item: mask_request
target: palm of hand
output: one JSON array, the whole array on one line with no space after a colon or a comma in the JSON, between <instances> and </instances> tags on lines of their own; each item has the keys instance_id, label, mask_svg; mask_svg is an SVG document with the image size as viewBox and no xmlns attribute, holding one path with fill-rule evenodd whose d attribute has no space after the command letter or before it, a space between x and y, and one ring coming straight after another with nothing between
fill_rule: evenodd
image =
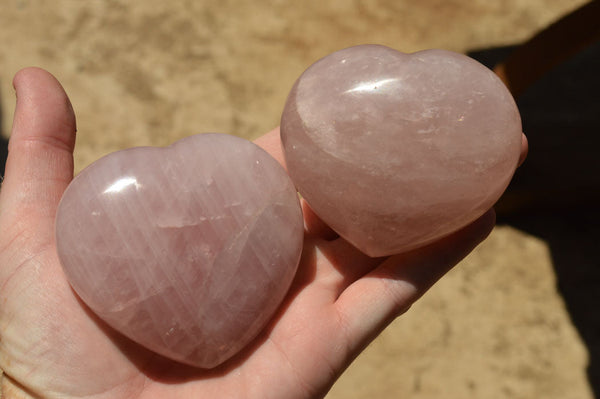
<instances>
[{"instance_id":1,"label":"palm of hand","mask_svg":"<svg viewBox=\"0 0 600 399\"><path fill-rule=\"evenodd\" d=\"M61 270L54 245L54 217L61 195L72 178L75 122L69 102L59 83L50 74L38 69L27 69L18 74L14 81L18 98L4 183L0 195L0 366L5 374L0 390L6 395L74 398L256 397L265 398L309 398L323 396L356 355L392 320L404 311L440 277L486 237L493 224L493 214L489 213L463 230L423 249L384 259L370 259L333 234L305 205L306 242L299 270L289 295L272 322L251 345L233 359L213 370L200 370L177 364L155 355L122 337L93 316L72 291ZM256 141L281 162L277 130Z\"/></svg>"}]
</instances>

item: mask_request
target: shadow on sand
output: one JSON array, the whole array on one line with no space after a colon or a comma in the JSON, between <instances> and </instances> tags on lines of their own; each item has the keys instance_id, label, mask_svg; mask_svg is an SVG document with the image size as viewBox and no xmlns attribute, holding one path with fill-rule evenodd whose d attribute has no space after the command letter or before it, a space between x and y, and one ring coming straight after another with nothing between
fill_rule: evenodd
<instances>
[{"instance_id":1,"label":"shadow on sand","mask_svg":"<svg viewBox=\"0 0 600 399\"><path fill-rule=\"evenodd\" d=\"M523 128L529 139L530 151L527 161L517 172L507 192L498 204L498 224L507 224L541 238L548 244L557 278L558 289L566 304L572 321L586 345L589 354L588 379L596 397L600 397L600 312L596 309L600 302L600 153L600 43L596 43L568 61L558 66L538 81L517 99L523 122ZM490 67L505 59L513 48L498 48L474 52L469 55Z\"/></svg>"},{"instance_id":2,"label":"shadow on sand","mask_svg":"<svg viewBox=\"0 0 600 399\"><path fill-rule=\"evenodd\" d=\"M3 136L5 135L0 135L0 177L3 177L5 172L5 164L8 153L8 140ZM3 125L3 113L2 100L0 97L0 130Z\"/></svg>"}]
</instances>

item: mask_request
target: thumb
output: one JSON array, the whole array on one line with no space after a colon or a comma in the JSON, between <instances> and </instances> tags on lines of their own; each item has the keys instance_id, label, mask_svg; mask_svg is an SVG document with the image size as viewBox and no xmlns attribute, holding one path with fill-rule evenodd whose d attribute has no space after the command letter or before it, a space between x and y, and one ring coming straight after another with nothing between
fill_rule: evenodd
<instances>
[{"instance_id":1,"label":"thumb","mask_svg":"<svg viewBox=\"0 0 600 399\"><path fill-rule=\"evenodd\" d=\"M38 68L27 68L17 73L13 81L16 92L17 102L11 135L9 141L5 177L0 195L0 217L34 215L53 221L57 206L63 193L73 176L73 152L76 130L74 113L67 95L58 81L50 73Z\"/></svg>"}]
</instances>

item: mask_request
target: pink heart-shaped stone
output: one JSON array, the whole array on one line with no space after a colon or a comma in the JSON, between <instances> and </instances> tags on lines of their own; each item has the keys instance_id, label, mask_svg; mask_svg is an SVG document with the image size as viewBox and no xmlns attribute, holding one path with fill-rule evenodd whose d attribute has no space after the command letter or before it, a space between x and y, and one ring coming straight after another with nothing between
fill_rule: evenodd
<instances>
[{"instance_id":1,"label":"pink heart-shaped stone","mask_svg":"<svg viewBox=\"0 0 600 399\"><path fill-rule=\"evenodd\" d=\"M521 144L521 125L518 110L508 90L490 70L467 56L443 50L427 50L408 55L379 45L362 45L338 51L316 62L299 77L288 97L281 120L281 136L288 170L299 191L318 215L343 237L370 256L382 256L402 252L427 244L464 226L483 214L495 203L507 186L517 166Z\"/></svg>"},{"instance_id":2,"label":"pink heart-shaped stone","mask_svg":"<svg viewBox=\"0 0 600 399\"><path fill-rule=\"evenodd\" d=\"M104 157L81 172L68 187L59 205L56 222L56 234L58 255L70 283L82 300L101 318L114 328L138 343L169 358L198 367L214 367L234 355L257 335L273 315L289 288L300 258L303 238L303 221L296 190L282 167L263 150L246 140L223 134L202 134L183 139L166 148L141 147L117 152Z\"/></svg>"}]
</instances>

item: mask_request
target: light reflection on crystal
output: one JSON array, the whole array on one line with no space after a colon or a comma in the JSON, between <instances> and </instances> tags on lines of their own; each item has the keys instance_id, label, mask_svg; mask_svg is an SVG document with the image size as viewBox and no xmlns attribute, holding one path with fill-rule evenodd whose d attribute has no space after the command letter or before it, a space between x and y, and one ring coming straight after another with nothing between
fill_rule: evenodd
<instances>
[{"instance_id":1,"label":"light reflection on crystal","mask_svg":"<svg viewBox=\"0 0 600 399\"><path fill-rule=\"evenodd\" d=\"M344 93L367 92L374 92L385 87L387 84L388 88L390 84L398 81L400 79L394 78L386 78L388 79L383 79L366 82L361 83L350 89L345 91Z\"/></svg>"},{"instance_id":2,"label":"light reflection on crystal","mask_svg":"<svg viewBox=\"0 0 600 399\"><path fill-rule=\"evenodd\" d=\"M109 186L106 190L103 191L104 194L113 193L119 193L125 189L132 186L136 188L136 189L140 189L141 187L136 178L131 176L120 178Z\"/></svg>"}]
</instances>

